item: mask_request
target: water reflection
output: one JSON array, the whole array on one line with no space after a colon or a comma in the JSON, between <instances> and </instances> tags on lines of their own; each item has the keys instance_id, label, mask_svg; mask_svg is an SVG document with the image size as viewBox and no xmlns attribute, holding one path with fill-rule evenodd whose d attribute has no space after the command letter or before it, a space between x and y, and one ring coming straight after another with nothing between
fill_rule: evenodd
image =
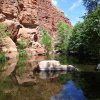
<instances>
[{"instance_id":1,"label":"water reflection","mask_svg":"<svg viewBox=\"0 0 100 100\"><path fill-rule=\"evenodd\" d=\"M85 99L92 100L100 100L100 73L95 71L94 72L95 65L82 65L84 64L76 65L74 63L72 63L82 71L79 72L72 73L60 72L61 71L55 72L57 71L49 72L45 72L41 71L40 73L36 73L36 77L34 74L33 76L33 71L32 69L36 66L39 61L47 59L44 57L46 56L40 56L38 57L36 56L31 57L28 61L20 59L19 60L19 61L16 66L16 61L13 61L9 60L4 67L4 71L3 69L0 73L0 78L2 75L2 80L5 76L6 77L2 82L0 79L0 100L50 100L50 97L53 96L51 99L52 100L87 100ZM31 78L34 79L36 78L35 83L33 81L32 85L21 85L17 84L18 82L18 78L16 81L16 75L20 77L22 82L23 79ZM61 59L56 58L58 59L55 60L59 60L61 63L62 64L72 64L67 62L67 59L61 56L60 57ZM64 84L64 87L61 91L61 89ZM74 81L69 81L69 80L73 80ZM28 81L27 83L29 83ZM84 94L83 93L84 90ZM85 94L85 96L83 95ZM78 87L80 88L77 88ZM58 93L60 94L57 94Z\"/></svg>"},{"instance_id":2,"label":"water reflection","mask_svg":"<svg viewBox=\"0 0 100 100\"><path fill-rule=\"evenodd\" d=\"M8 76L13 72L15 68L17 63L17 59L9 59L3 68L0 73L0 80L1 80Z\"/></svg>"},{"instance_id":3,"label":"water reflection","mask_svg":"<svg viewBox=\"0 0 100 100\"><path fill-rule=\"evenodd\" d=\"M68 73L65 71L40 71L38 74L39 78L42 79L46 79L55 78L59 76L60 75Z\"/></svg>"},{"instance_id":4,"label":"water reflection","mask_svg":"<svg viewBox=\"0 0 100 100\"><path fill-rule=\"evenodd\" d=\"M75 86L74 82L71 80L69 81L65 84L63 89L60 93L55 96L52 97L51 100L87 100L83 93L83 91Z\"/></svg>"}]
</instances>

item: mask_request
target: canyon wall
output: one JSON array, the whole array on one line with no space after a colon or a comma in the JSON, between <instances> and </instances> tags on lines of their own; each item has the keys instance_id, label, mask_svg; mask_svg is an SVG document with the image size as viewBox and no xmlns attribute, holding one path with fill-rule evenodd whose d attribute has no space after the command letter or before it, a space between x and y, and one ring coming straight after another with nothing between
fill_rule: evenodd
<instances>
[{"instance_id":1,"label":"canyon wall","mask_svg":"<svg viewBox=\"0 0 100 100\"><path fill-rule=\"evenodd\" d=\"M0 13L3 13L5 15L7 19L12 20L18 21L22 24L27 27L34 27L35 24L37 20L37 6L38 8L37 1L35 0L0 0L1 4L0 2Z\"/></svg>"},{"instance_id":2,"label":"canyon wall","mask_svg":"<svg viewBox=\"0 0 100 100\"><path fill-rule=\"evenodd\" d=\"M69 24L70 27L72 27L70 22L68 18L65 17L63 11L62 11L56 7L52 4L51 0L0 0L1 4L0 2L0 13L3 13L5 15L7 19L11 20L18 21L24 26L30 28L36 28L37 26L41 27L45 27L52 35L55 35L57 32L57 25L59 21L63 21Z\"/></svg>"},{"instance_id":3,"label":"canyon wall","mask_svg":"<svg viewBox=\"0 0 100 100\"><path fill-rule=\"evenodd\" d=\"M68 18L64 16L64 12L52 4L52 0L38 0L38 17L39 25L46 28L50 31L51 35L55 36L57 33L57 26L60 21L64 21L66 23L71 27L72 27L71 23Z\"/></svg>"}]
</instances>

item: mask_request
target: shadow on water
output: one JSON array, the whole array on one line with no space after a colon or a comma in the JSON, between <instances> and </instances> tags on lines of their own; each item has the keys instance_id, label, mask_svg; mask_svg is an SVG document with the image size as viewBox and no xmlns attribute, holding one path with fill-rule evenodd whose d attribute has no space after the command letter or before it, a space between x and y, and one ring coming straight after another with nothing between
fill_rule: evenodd
<instances>
[{"instance_id":1,"label":"shadow on water","mask_svg":"<svg viewBox=\"0 0 100 100\"><path fill-rule=\"evenodd\" d=\"M82 71L84 72L74 74L73 77L73 79L75 83L78 87L81 87L85 94L85 95L88 99L89 100L100 100L100 73L98 72L93 71L95 72L88 72Z\"/></svg>"}]
</instances>

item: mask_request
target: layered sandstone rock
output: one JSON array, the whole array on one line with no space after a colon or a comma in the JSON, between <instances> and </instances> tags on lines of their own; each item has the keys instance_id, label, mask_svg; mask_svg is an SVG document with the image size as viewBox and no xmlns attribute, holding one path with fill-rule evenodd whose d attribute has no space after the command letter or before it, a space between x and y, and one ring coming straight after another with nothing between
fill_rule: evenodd
<instances>
[{"instance_id":1,"label":"layered sandstone rock","mask_svg":"<svg viewBox=\"0 0 100 100\"><path fill-rule=\"evenodd\" d=\"M30 28L34 28L38 26L43 27L44 27L49 30L52 35L54 34L55 36L57 29L57 25L59 21L63 21L69 24L70 27L71 25L71 24L68 18L65 17L63 11L59 10L58 8L53 5L52 6L51 0L0 0L1 4L0 2L0 12L4 14L5 15L7 19L15 19L25 26L26 27Z\"/></svg>"},{"instance_id":2,"label":"layered sandstone rock","mask_svg":"<svg viewBox=\"0 0 100 100\"><path fill-rule=\"evenodd\" d=\"M9 19L14 19L14 18L20 21L20 23L24 24L26 26L30 26L34 27L36 26L32 25L36 23L37 9L37 5L36 0L0 0L1 4L0 5L0 12L4 14L5 16L6 14L6 18Z\"/></svg>"},{"instance_id":3,"label":"layered sandstone rock","mask_svg":"<svg viewBox=\"0 0 100 100\"><path fill-rule=\"evenodd\" d=\"M69 19L64 16L64 12L62 11L51 3L52 0L38 0L38 15L39 25L46 28L47 29L48 29L52 36L53 34L53 36L57 35L57 26L60 21L65 21L63 22L67 23L71 28L72 26L70 22Z\"/></svg>"},{"instance_id":4,"label":"layered sandstone rock","mask_svg":"<svg viewBox=\"0 0 100 100\"><path fill-rule=\"evenodd\" d=\"M6 37L4 38L3 39L3 46L1 48L2 51L5 52L6 57L11 58L16 58L18 55L17 48L15 44L10 37Z\"/></svg>"},{"instance_id":5,"label":"layered sandstone rock","mask_svg":"<svg viewBox=\"0 0 100 100\"><path fill-rule=\"evenodd\" d=\"M12 38L13 41L11 41L16 43L18 39L23 38L30 40L30 41L32 44L32 50L29 51L32 51L34 49L39 55L40 53L45 51L42 46L35 48L35 45L33 48L33 44L36 43L40 42L41 34L40 35L39 30L42 28L46 28L49 32L51 36L55 39L57 35L57 26L60 21L65 21L63 22L68 23L69 26L72 27L70 22L69 19L64 16L64 12L60 10L51 3L51 0L0 0L0 22L7 24L9 29L11 30L12 34L11 38Z\"/></svg>"}]
</instances>

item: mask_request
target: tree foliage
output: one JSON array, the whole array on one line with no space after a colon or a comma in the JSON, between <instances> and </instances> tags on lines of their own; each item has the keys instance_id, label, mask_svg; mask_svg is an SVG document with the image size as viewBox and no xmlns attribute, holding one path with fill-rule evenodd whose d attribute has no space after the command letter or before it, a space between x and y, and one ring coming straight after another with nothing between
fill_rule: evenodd
<instances>
[{"instance_id":1,"label":"tree foliage","mask_svg":"<svg viewBox=\"0 0 100 100\"><path fill-rule=\"evenodd\" d=\"M72 31L72 36L70 37L69 44L69 48L68 46L69 51L78 52L79 52L79 48L80 48L82 44L81 39L82 34L81 34L83 30L83 23L79 22L74 26L74 27Z\"/></svg>"},{"instance_id":2,"label":"tree foliage","mask_svg":"<svg viewBox=\"0 0 100 100\"><path fill-rule=\"evenodd\" d=\"M84 30L82 33L83 37L82 38L82 43L84 43L84 45L88 52L92 54L100 54L100 6L98 6L96 10L96 11L93 12L89 14L88 15L85 19L84 22L84 26L83 30Z\"/></svg>"},{"instance_id":3,"label":"tree foliage","mask_svg":"<svg viewBox=\"0 0 100 100\"><path fill-rule=\"evenodd\" d=\"M83 0L83 3L86 8L86 9L88 12L89 13L95 10L96 10L96 9L100 2L100 0Z\"/></svg>"},{"instance_id":4,"label":"tree foliage","mask_svg":"<svg viewBox=\"0 0 100 100\"><path fill-rule=\"evenodd\" d=\"M68 45L70 36L71 36L71 30L70 26L65 23L66 22L61 21L60 23L59 21L58 28L58 49L64 52L68 51L67 50Z\"/></svg>"},{"instance_id":5,"label":"tree foliage","mask_svg":"<svg viewBox=\"0 0 100 100\"><path fill-rule=\"evenodd\" d=\"M98 6L96 10L88 14L85 18L83 23L80 23L76 24L73 30L72 35L70 39L69 51L77 51L78 53L82 53L84 55L90 55L95 56L100 55L100 6Z\"/></svg>"},{"instance_id":6,"label":"tree foliage","mask_svg":"<svg viewBox=\"0 0 100 100\"><path fill-rule=\"evenodd\" d=\"M50 50L51 50L52 46L52 39L48 31L44 29L41 30L42 36L41 42L44 46L44 47L47 51L48 54Z\"/></svg>"}]
</instances>

